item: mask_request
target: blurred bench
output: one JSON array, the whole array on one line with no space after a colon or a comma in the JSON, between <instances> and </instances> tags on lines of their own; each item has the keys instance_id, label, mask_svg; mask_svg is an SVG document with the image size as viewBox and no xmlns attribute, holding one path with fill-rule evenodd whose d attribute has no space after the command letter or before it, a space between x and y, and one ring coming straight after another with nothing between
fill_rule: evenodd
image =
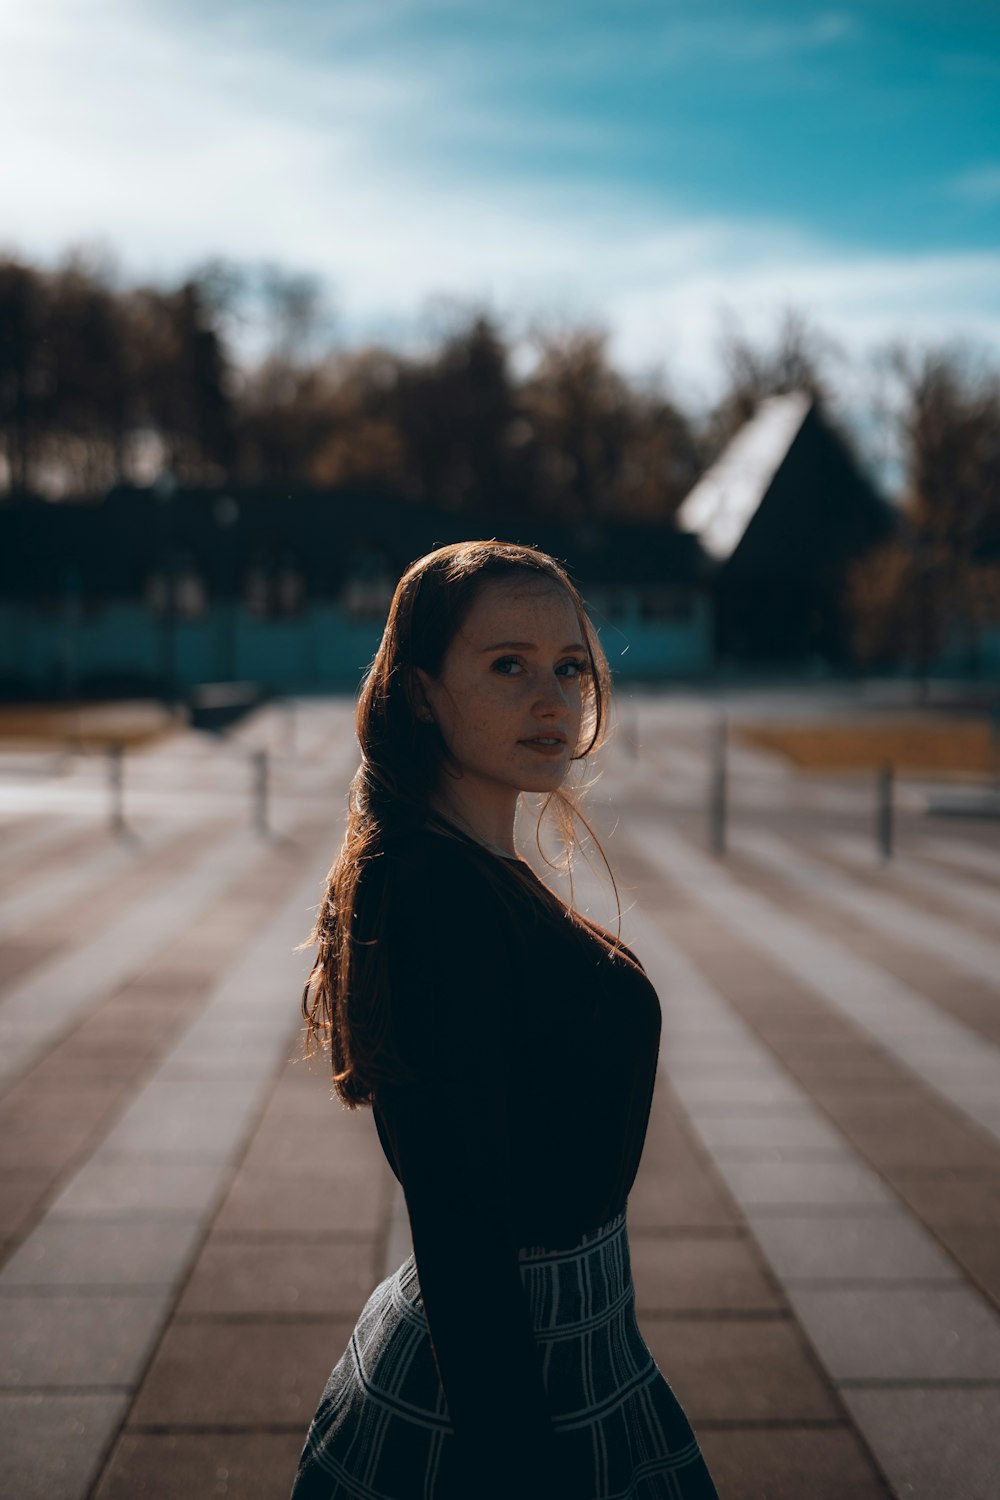
<instances>
[{"instance_id":1,"label":"blurred bench","mask_svg":"<svg viewBox=\"0 0 1000 1500\"><path fill-rule=\"evenodd\" d=\"M196 684L191 688L188 701L189 707L190 723L193 728L215 731L224 730L264 700L265 694L256 681L231 681L227 682Z\"/></svg>"}]
</instances>

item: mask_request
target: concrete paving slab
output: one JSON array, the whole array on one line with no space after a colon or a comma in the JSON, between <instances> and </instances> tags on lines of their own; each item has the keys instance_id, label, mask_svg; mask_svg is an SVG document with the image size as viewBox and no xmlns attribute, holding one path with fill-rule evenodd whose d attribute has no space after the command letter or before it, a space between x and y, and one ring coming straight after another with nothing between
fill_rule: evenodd
<instances>
[{"instance_id":1,"label":"concrete paving slab","mask_svg":"<svg viewBox=\"0 0 1000 1500\"><path fill-rule=\"evenodd\" d=\"M748 1056L735 1047L706 1049L700 1046L693 1052L682 1044L670 1046L666 1072L682 1071L686 1079L693 1084L704 1078L783 1084L787 1081L787 1074L774 1059L762 1054Z\"/></svg>"},{"instance_id":2,"label":"concrete paving slab","mask_svg":"<svg viewBox=\"0 0 1000 1500\"><path fill-rule=\"evenodd\" d=\"M667 1065L667 1075L672 1081L684 1077L685 1095L692 1103L724 1104L730 1112L734 1106L757 1105L773 1106L777 1104L797 1105L798 1099L794 1086L779 1077L717 1077L705 1075L688 1080L687 1075Z\"/></svg>"},{"instance_id":3,"label":"concrete paving slab","mask_svg":"<svg viewBox=\"0 0 1000 1500\"><path fill-rule=\"evenodd\" d=\"M910 886L927 893L964 917L970 912L987 918L993 923L994 931L1000 920L1000 890L987 888L977 882L964 878L954 869L946 870L918 862L912 856L897 860L893 871L887 871L884 862L870 844L856 836L840 834L823 838L823 847L847 863L877 880L885 881L888 875L905 885L908 896Z\"/></svg>"},{"instance_id":4,"label":"concrete paving slab","mask_svg":"<svg viewBox=\"0 0 1000 1500\"><path fill-rule=\"evenodd\" d=\"M877 1215L776 1215L749 1213L753 1234L785 1286L818 1281L837 1283L884 1281L889 1283L911 1281L955 1282L961 1277L957 1267L901 1208L891 1208Z\"/></svg>"},{"instance_id":5,"label":"concrete paving slab","mask_svg":"<svg viewBox=\"0 0 1000 1500\"><path fill-rule=\"evenodd\" d=\"M979 847L967 841L950 840L938 837L919 842L918 852L925 857L956 864L975 874L995 888L1000 879L1000 854L996 850Z\"/></svg>"},{"instance_id":6,"label":"concrete paving slab","mask_svg":"<svg viewBox=\"0 0 1000 1500\"><path fill-rule=\"evenodd\" d=\"M672 1173L666 1180L659 1174L640 1174L629 1197L629 1223L636 1231L663 1229L723 1229L737 1227L739 1216L723 1186L707 1174L689 1171Z\"/></svg>"},{"instance_id":7,"label":"concrete paving slab","mask_svg":"<svg viewBox=\"0 0 1000 1500\"><path fill-rule=\"evenodd\" d=\"M124 1288L138 1286L172 1286L183 1275L202 1233L199 1220L129 1219L122 1221L67 1221L45 1220L20 1246L0 1273L0 1289L35 1287L40 1288L81 1287Z\"/></svg>"},{"instance_id":8,"label":"concrete paving slab","mask_svg":"<svg viewBox=\"0 0 1000 1500\"><path fill-rule=\"evenodd\" d=\"M0 1297L0 1387L96 1387L133 1385L147 1358L169 1308L168 1296L162 1292L107 1296L71 1296L60 1294L14 1294Z\"/></svg>"},{"instance_id":9,"label":"concrete paving slab","mask_svg":"<svg viewBox=\"0 0 1000 1500\"><path fill-rule=\"evenodd\" d=\"M20 1059L25 1066L32 1055L39 1055L63 1029L80 1018L98 998L126 980L174 933L181 929L234 878L255 846L251 833L243 829L210 845L191 868L185 868L140 904L130 904L125 913L109 925L101 925L86 942L56 956L0 996L0 1017L35 1030L35 1051Z\"/></svg>"},{"instance_id":10,"label":"concrete paving slab","mask_svg":"<svg viewBox=\"0 0 1000 1500\"><path fill-rule=\"evenodd\" d=\"M284 1140L310 1140L310 1132L317 1129L327 1129L332 1115L337 1118L341 1113L348 1122L357 1117L357 1113L342 1112L339 1103L331 1098L332 1087L327 1066L314 1061L310 1064L297 1062L283 1072L268 1103L267 1113L255 1137L254 1148L274 1135L281 1135Z\"/></svg>"},{"instance_id":11,"label":"concrete paving slab","mask_svg":"<svg viewBox=\"0 0 1000 1500\"><path fill-rule=\"evenodd\" d=\"M263 1224L277 1225L284 1236L335 1233L349 1222L359 1234L372 1235L377 1233L383 1214L387 1180L381 1170L359 1180L346 1180L339 1185L336 1193L317 1191L317 1182L306 1173L282 1180L268 1179L257 1173L243 1169L238 1173L219 1213L215 1228L222 1234L252 1233Z\"/></svg>"},{"instance_id":12,"label":"concrete paving slab","mask_svg":"<svg viewBox=\"0 0 1000 1500\"><path fill-rule=\"evenodd\" d=\"M653 1168L668 1173L671 1178L704 1177L707 1164L706 1155L700 1150L695 1136L684 1126L674 1093L662 1069L655 1082L651 1113L640 1170Z\"/></svg>"},{"instance_id":13,"label":"concrete paving slab","mask_svg":"<svg viewBox=\"0 0 1000 1500\"><path fill-rule=\"evenodd\" d=\"M9 819L9 815L3 817L0 847L0 870L18 870L21 866L57 846L59 852L71 850L84 837L102 841L106 839L106 824L100 817L77 816L60 813L54 816L42 814L21 818L15 826Z\"/></svg>"},{"instance_id":14,"label":"concrete paving slab","mask_svg":"<svg viewBox=\"0 0 1000 1500\"><path fill-rule=\"evenodd\" d=\"M930 1087L992 1133L993 1122L980 1115L980 1106L992 1103L1000 1094L1000 1049L990 1045L949 1016L943 1015L925 998L775 904L759 896L720 869L688 841L662 823L658 825L631 823L628 837L644 857L669 880L683 881L687 890L707 904L728 929L767 954L779 966L882 1044L891 1055L918 1074ZM984 1092L981 1096L966 1081L957 1086L941 1066L966 1056Z\"/></svg>"},{"instance_id":15,"label":"concrete paving slab","mask_svg":"<svg viewBox=\"0 0 1000 1500\"><path fill-rule=\"evenodd\" d=\"M647 1311L689 1310L740 1311L780 1309L785 1305L745 1238L732 1236L652 1236L630 1232L631 1260L640 1317Z\"/></svg>"},{"instance_id":16,"label":"concrete paving slab","mask_svg":"<svg viewBox=\"0 0 1000 1500\"><path fill-rule=\"evenodd\" d=\"M1000 1236L993 1225L975 1226L955 1225L949 1229L949 1241L958 1255L965 1270L979 1286L979 1290L988 1291L995 1305L1000 1306Z\"/></svg>"},{"instance_id":17,"label":"concrete paving slab","mask_svg":"<svg viewBox=\"0 0 1000 1500\"><path fill-rule=\"evenodd\" d=\"M36 1168L0 1171L0 1236L16 1239L22 1234L43 1205L49 1191L47 1183L40 1178Z\"/></svg>"},{"instance_id":18,"label":"concrete paving slab","mask_svg":"<svg viewBox=\"0 0 1000 1500\"><path fill-rule=\"evenodd\" d=\"M665 1046L680 1090L708 1083L712 1097L686 1100L700 1137L694 1149L671 1110L657 1114L629 1215L638 1284L644 1275L641 1246L649 1239L648 1293L664 1316L642 1316L646 1338L666 1340L661 1364L695 1418L683 1366L711 1414L701 1419L701 1437L716 1466L724 1500L739 1500L741 1483L762 1500L868 1500L872 1472L855 1437L843 1426L844 1410L792 1318L773 1315L783 1301L742 1230L741 1210L712 1163L765 1169L845 1165L843 1139L809 1102L845 1110L885 1099L906 1124L884 1126L902 1165L984 1167L967 1137L917 1127L930 1095L917 1084L909 1094L898 1087L898 1063L876 1046L839 1045L847 1019L801 1003L801 985L786 971L777 985L718 918L713 863L699 917L721 961L730 958L752 1026L734 1032L729 1017L702 1010L703 993L682 982L665 986ZM285 1495L311 1409L364 1296L349 1267L360 1249L374 1256L394 1199L368 1117L346 1116L331 1102L325 1065L303 1089L301 1075L277 1087L245 1160L238 1181L202 1252L166 1340L203 1330L204 1340L175 1363L175 1385L194 1373L202 1391L229 1389L215 1410L218 1426L184 1432L185 1413L151 1399L141 1431L133 1426L116 1448L98 1495L156 1494L180 1500L224 1486L232 1493ZM800 1225L805 1239L782 1240L783 1266L812 1266L831 1240L838 1275L867 1259L896 1284L896 1268L928 1270L927 1239L887 1233L909 1220L888 1188L877 1205L784 1203L760 1216L744 1192L742 1206L759 1236ZM208 1085L279 1063L273 994L247 997L245 979L233 972L228 993L159 1067L159 1078ZM43 1220L51 1235L42 1261L17 1257L12 1264L55 1276L40 1287L75 1286L62 1275L100 1276L112 1260L119 1288L145 1286L130 1264L181 1274L186 1263L181 1240L157 1262L154 1229L196 1232L193 1218L148 1220L130 1255L116 1236L132 1229L132 1219L109 1217ZM171 959L167 990L189 978L200 983L227 962L246 895L235 887L213 907L216 930L191 929L192 938ZM313 1353L316 1386L310 1389L281 1363L279 1345L292 1344L305 1359L314 1325L325 1313L343 1314L336 1347ZM83 1047L94 1069L112 1062L119 1078L128 1060L109 1023L105 1049L96 1012ZM956 1089L989 1081L978 1065L932 1048L928 1054ZM934 1204L966 1216L973 1187L993 1193L988 1177L956 1179ZM782 1039L792 1071L762 1054L746 1066L746 1041L766 1019L768 1041ZM768 816L785 816L791 777L768 781ZM987 1269L992 1255L984 1223L960 1225ZM652 777L628 818L648 820L659 779ZM308 1216L300 1194L338 1205L336 1217ZM910 1029L914 1056L939 1031ZM152 1130L150 1160L175 1128L166 1111L164 1137ZM344 1265L322 1277L315 1267L343 1251ZM71 1076L48 1068L50 1098ZM882 941L875 931L866 959L878 968ZM87 1238L74 1264L69 1241L78 1228ZM370 1229L359 1239L351 1218L358 1206ZM277 861L258 860L253 891ZM876 1013L887 1027L900 1018L890 1005ZM256 1329L236 1359L232 1339ZM824 1401L802 1399L811 1377ZM873 1150L879 1135L874 1123L861 1151ZM274 1453L271 1490L260 1479ZM853 1223L861 1243L837 1237ZM238 1455L260 1451L252 1472ZM757 1092L743 1103L732 1094L742 1086ZM304 1227L287 1229L288 1208ZM211 997L204 989L191 997L198 1006ZM979 1099L981 1117L998 1107ZM873 1279L859 1276L854 1289L865 1290ZM847 944L846 926L831 939ZM92 1295L105 1283L86 1279ZM682 1035L671 1028L680 1011Z\"/></svg>"},{"instance_id":19,"label":"concrete paving slab","mask_svg":"<svg viewBox=\"0 0 1000 1500\"><path fill-rule=\"evenodd\" d=\"M641 1331L662 1372L695 1425L704 1420L740 1423L767 1421L795 1422L839 1419L839 1411L835 1399L805 1347L802 1337L792 1320L726 1319L658 1319L647 1315L640 1320Z\"/></svg>"},{"instance_id":20,"label":"concrete paving slab","mask_svg":"<svg viewBox=\"0 0 1000 1500\"><path fill-rule=\"evenodd\" d=\"M193 1216L208 1217L228 1179L226 1162L215 1159L176 1161L170 1159L153 1161L118 1157L111 1159L96 1156L91 1158L57 1198L49 1211L54 1220L83 1219L181 1218L189 1221Z\"/></svg>"},{"instance_id":21,"label":"concrete paving slab","mask_svg":"<svg viewBox=\"0 0 1000 1500\"><path fill-rule=\"evenodd\" d=\"M297 1466L304 1435L296 1429L288 1432L271 1432L191 1434L125 1432L114 1450L95 1494L95 1500L192 1500L224 1495L233 1500L286 1500Z\"/></svg>"},{"instance_id":22,"label":"concrete paving slab","mask_svg":"<svg viewBox=\"0 0 1000 1500\"><path fill-rule=\"evenodd\" d=\"M138 1069L156 1052L158 1043L183 1011L178 1009L157 1028L132 1028L121 1014L106 1018L101 1007L98 1012L87 1017L73 1030L71 1044L72 1062L82 1073L85 1066L89 1072L102 1067L109 1076L116 1077L125 1072ZM56 1048L46 1056L46 1071L50 1072L56 1053ZM132 1006L133 1014L139 1007Z\"/></svg>"},{"instance_id":23,"label":"concrete paving slab","mask_svg":"<svg viewBox=\"0 0 1000 1500\"><path fill-rule=\"evenodd\" d=\"M53 1177L74 1159L92 1133L87 1127L68 1127L58 1132L50 1128L27 1128L0 1134L0 1171L22 1171L47 1179Z\"/></svg>"},{"instance_id":24,"label":"concrete paving slab","mask_svg":"<svg viewBox=\"0 0 1000 1500\"><path fill-rule=\"evenodd\" d=\"M56 1076L47 1058L35 1068L30 1076L17 1084L0 1102L0 1132L16 1132L22 1128L59 1133L68 1127L99 1126L119 1103L120 1089L115 1081L78 1083Z\"/></svg>"},{"instance_id":25,"label":"concrete paving slab","mask_svg":"<svg viewBox=\"0 0 1000 1500\"><path fill-rule=\"evenodd\" d=\"M256 1316L292 1314L355 1318L381 1276L381 1267L376 1264L377 1239L301 1243L281 1238L264 1242L230 1241L214 1235L200 1256L175 1314L180 1320L201 1315Z\"/></svg>"},{"instance_id":26,"label":"concrete paving slab","mask_svg":"<svg viewBox=\"0 0 1000 1500\"><path fill-rule=\"evenodd\" d=\"M243 1079L249 1070L259 1071L261 1064L273 1062L275 1052L274 1025L257 1023L247 1017L237 1027L230 1021L217 1021L192 1027L179 1041L159 1070L159 1076L165 1080L190 1080L209 1079L220 1082ZM290 1058L296 1042L290 1037L287 1049Z\"/></svg>"},{"instance_id":27,"label":"concrete paving slab","mask_svg":"<svg viewBox=\"0 0 1000 1500\"><path fill-rule=\"evenodd\" d=\"M204 1428L232 1425L300 1424L302 1439L330 1372L349 1341L357 1314L347 1319L311 1319L301 1322L246 1321L238 1324L205 1322L173 1324L165 1334L130 1414L129 1425Z\"/></svg>"},{"instance_id":28,"label":"concrete paving slab","mask_svg":"<svg viewBox=\"0 0 1000 1500\"><path fill-rule=\"evenodd\" d=\"M0 986L5 987L13 984L26 975L36 966L41 964L51 957L51 943L22 939L18 941L8 940L0 951Z\"/></svg>"},{"instance_id":29,"label":"concrete paving slab","mask_svg":"<svg viewBox=\"0 0 1000 1500\"><path fill-rule=\"evenodd\" d=\"M128 1399L124 1393L82 1394L0 1392L0 1447L3 1453L2 1483L9 1500L78 1500L88 1494L107 1448L111 1434L116 1431L127 1409Z\"/></svg>"},{"instance_id":30,"label":"concrete paving slab","mask_svg":"<svg viewBox=\"0 0 1000 1500\"><path fill-rule=\"evenodd\" d=\"M898 1190L924 1219L946 1226L957 1225L964 1227L989 1227L1000 1233L1000 1184L995 1177L930 1175L900 1172L897 1178Z\"/></svg>"},{"instance_id":31,"label":"concrete paving slab","mask_svg":"<svg viewBox=\"0 0 1000 1500\"><path fill-rule=\"evenodd\" d=\"M847 1388L843 1393L846 1404L864 1436L878 1451L880 1460L896 1495L911 1500L995 1500L1000 1493L1000 1390L908 1390Z\"/></svg>"},{"instance_id":32,"label":"concrete paving slab","mask_svg":"<svg viewBox=\"0 0 1000 1500\"><path fill-rule=\"evenodd\" d=\"M933 956L944 953L954 968L992 984L1000 970L1000 944L980 937L955 922L912 907L888 892L860 886L858 882L844 877L834 865L806 856L788 840L762 829L740 830L732 835L733 846L785 882L821 890L824 902L833 903L861 923L876 927L885 935L920 951L928 950Z\"/></svg>"},{"instance_id":33,"label":"concrete paving slab","mask_svg":"<svg viewBox=\"0 0 1000 1500\"><path fill-rule=\"evenodd\" d=\"M842 1160L844 1152L842 1137L811 1110L807 1113L706 1115L699 1120L699 1133L717 1160L747 1160L759 1153L766 1159L771 1151L777 1148L786 1154L808 1153L809 1159L827 1158Z\"/></svg>"},{"instance_id":34,"label":"concrete paving slab","mask_svg":"<svg viewBox=\"0 0 1000 1500\"><path fill-rule=\"evenodd\" d=\"M728 1157L718 1163L720 1171L739 1202L746 1208L761 1212L767 1209L783 1210L811 1205L826 1209L843 1206L881 1208L885 1203L885 1189L877 1176L858 1163L849 1161L735 1161Z\"/></svg>"},{"instance_id":35,"label":"concrete paving slab","mask_svg":"<svg viewBox=\"0 0 1000 1500\"><path fill-rule=\"evenodd\" d=\"M787 1038L782 1043L782 1057L793 1067L796 1079L807 1086L823 1083L828 1086L879 1096L891 1090L899 1071L893 1060L873 1046L860 1043L855 1036L845 1039L826 1036L818 1040L808 1037Z\"/></svg>"},{"instance_id":36,"label":"concrete paving slab","mask_svg":"<svg viewBox=\"0 0 1000 1500\"><path fill-rule=\"evenodd\" d=\"M886 1180L886 1204L903 1199L961 1263L960 1249L951 1236L952 1226L967 1222L970 1227L996 1221L999 1194L979 1178L978 1185L958 1170L912 1177L900 1169L901 1163L925 1160L934 1164L997 1162L997 1144L919 1083L901 1072L893 1086L865 1096L837 1082L815 1077L803 1081L802 1101L807 1100L806 1088ZM783 980L779 970L741 944L721 947L714 929L705 940L692 944L699 964L707 965L726 994L707 983L702 971L671 942L656 957L664 991L671 994L675 1025L683 1027L696 1009L722 1022L727 1010L750 1051L761 1044L747 1026L747 1019L794 1071L796 1046L783 1018L777 1023L769 995L783 996L800 1006L803 1023L817 1020L828 1033L832 1018L845 1039L850 1031L846 1019L833 1019L821 1004ZM966 1269L1000 1302L1000 1275L991 1276L989 1257ZM692 1106L698 1128L711 1118L703 1104ZM691 927L685 916L681 930L686 944L691 947ZM757 988L764 998L748 1002L747 993ZM639 950L647 953L645 932Z\"/></svg>"},{"instance_id":37,"label":"concrete paving slab","mask_svg":"<svg viewBox=\"0 0 1000 1500\"><path fill-rule=\"evenodd\" d=\"M0 935L37 923L40 930L67 908L90 893L103 882L123 873L128 874L140 868L152 852L189 837L195 826L189 819L187 824L175 821L145 828L141 846L109 840L93 840L71 858L60 860L47 874L44 880L33 879L5 898L0 913Z\"/></svg>"},{"instance_id":38,"label":"concrete paving slab","mask_svg":"<svg viewBox=\"0 0 1000 1500\"><path fill-rule=\"evenodd\" d=\"M225 1160L231 1158L241 1145L260 1107L260 1066L254 1074L247 1070L242 1078L220 1080L209 1077L195 1080L154 1076L141 1089L104 1140L101 1152L124 1157L147 1157L153 1160L194 1156ZM262 1065L269 1073L273 1065L274 1043L272 1038L270 1051L261 1054Z\"/></svg>"},{"instance_id":39,"label":"concrete paving slab","mask_svg":"<svg viewBox=\"0 0 1000 1500\"><path fill-rule=\"evenodd\" d=\"M930 1382L942 1380L1000 1380L1000 1317L975 1293L964 1285L929 1288L805 1288L790 1286L786 1288L796 1314L835 1380L901 1380Z\"/></svg>"},{"instance_id":40,"label":"concrete paving slab","mask_svg":"<svg viewBox=\"0 0 1000 1500\"><path fill-rule=\"evenodd\" d=\"M378 1145L370 1117L358 1115L359 1122L369 1127L360 1139L356 1130L343 1131L337 1118L330 1119L326 1130L321 1122L316 1128L318 1134L311 1139L300 1132L280 1133L266 1129L267 1121L256 1134L244 1160L242 1171L246 1179L256 1176L269 1180L310 1180L317 1193L333 1193L350 1184L358 1188L375 1179L388 1186L391 1173Z\"/></svg>"},{"instance_id":41,"label":"concrete paving slab","mask_svg":"<svg viewBox=\"0 0 1000 1500\"><path fill-rule=\"evenodd\" d=\"M902 1096L895 1091L883 1097L862 1099L833 1094L824 1087L821 1097L835 1105L839 1122L849 1128L852 1138L864 1142L865 1154L882 1169L897 1169L912 1166L924 1171L935 1169L959 1170L969 1168L996 1169L999 1158L996 1143L984 1133L977 1130L944 1105L908 1092Z\"/></svg>"},{"instance_id":42,"label":"concrete paving slab","mask_svg":"<svg viewBox=\"0 0 1000 1500\"><path fill-rule=\"evenodd\" d=\"M817 1428L784 1427L761 1429L702 1427L697 1435L722 1500L890 1500L889 1493L854 1431L846 1425Z\"/></svg>"},{"instance_id":43,"label":"concrete paving slab","mask_svg":"<svg viewBox=\"0 0 1000 1500\"><path fill-rule=\"evenodd\" d=\"M310 1138L281 1142L271 1135L266 1144L256 1137L233 1184L233 1192L256 1193L268 1181L277 1192L287 1188L291 1198L305 1191L310 1180L317 1196L330 1199L343 1191L346 1203L387 1195L397 1184L381 1152L373 1154L369 1143L359 1151L353 1138L342 1139L334 1131L324 1136L319 1126L319 1133ZM311 1232L307 1225L301 1225L289 1237ZM243 1227L235 1231L243 1235ZM272 1217L277 1224L278 1215Z\"/></svg>"},{"instance_id":44,"label":"concrete paving slab","mask_svg":"<svg viewBox=\"0 0 1000 1500\"><path fill-rule=\"evenodd\" d=\"M659 944L647 926L639 939L633 932L633 938L656 983L661 986L662 992L673 995L674 1024L683 1028L689 1015L696 1013L713 1015L721 1022L728 1008L720 994L707 984L702 974L671 945ZM835 1224L842 1215L858 1217L858 1207L817 1203L808 1217L817 1217L821 1226ZM863 1210L863 1215L879 1222L891 1216L898 1221L898 1204L890 1192L884 1189L882 1205L874 1202ZM675 1084L686 1107L698 1128L704 1119L717 1119L696 1096L692 1102L686 1096L686 1082L681 1075ZM750 1051L760 1045L743 1023L729 1011L733 1024L732 1035L743 1037ZM761 1214L746 1203L754 1225L760 1222ZM720 1161L719 1166L733 1182L726 1163ZM808 1102L806 1094L799 1090L799 1105ZM802 1214L786 1211L790 1218L803 1218ZM795 1295L794 1288L787 1286L789 1295ZM875 1174L869 1174L874 1181L879 1181Z\"/></svg>"}]
</instances>

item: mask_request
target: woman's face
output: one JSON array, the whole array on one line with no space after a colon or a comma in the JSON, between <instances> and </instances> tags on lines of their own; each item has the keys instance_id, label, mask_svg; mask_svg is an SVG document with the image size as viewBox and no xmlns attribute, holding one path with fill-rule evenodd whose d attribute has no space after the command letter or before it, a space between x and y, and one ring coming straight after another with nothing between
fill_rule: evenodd
<instances>
[{"instance_id":1,"label":"woman's face","mask_svg":"<svg viewBox=\"0 0 1000 1500\"><path fill-rule=\"evenodd\" d=\"M502 807L523 791L548 792L562 783L579 740L583 695L590 663L573 603L558 585L526 576L485 582L448 650L437 678L419 669L417 674L427 705L461 774L462 798Z\"/></svg>"}]
</instances>

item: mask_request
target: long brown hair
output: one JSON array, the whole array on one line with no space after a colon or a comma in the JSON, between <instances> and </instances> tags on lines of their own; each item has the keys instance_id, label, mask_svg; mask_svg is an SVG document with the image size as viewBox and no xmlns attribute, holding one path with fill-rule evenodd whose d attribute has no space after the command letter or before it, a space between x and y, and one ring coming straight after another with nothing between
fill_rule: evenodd
<instances>
[{"instance_id":1,"label":"long brown hair","mask_svg":"<svg viewBox=\"0 0 1000 1500\"><path fill-rule=\"evenodd\" d=\"M583 677L583 720L574 759L583 759L602 743L608 722L610 675L604 654L577 589L559 562L534 548L492 540L457 543L433 551L410 565L396 588L381 642L361 689L355 722L362 760L351 785L344 842L330 870L313 930L301 947L318 944L318 952L302 994L306 1053L329 1044L336 1092L349 1108L372 1102L377 1082L400 1075L392 1050L377 916L358 932L359 889L364 869L382 855L388 837L429 820L429 799L450 762L447 748L438 728L417 718L412 695L416 667L438 677L448 648L485 583L523 573L550 581L567 594L577 615L590 669ZM593 836L571 794L561 788L544 799L538 825L549 811L554 815L567 853L575 840L578 821ZM509 873L538 893L541 888L518 862L510 862ZM564 917L568 909L552 895L551 907Z\"/></svg>"}]
</instances>

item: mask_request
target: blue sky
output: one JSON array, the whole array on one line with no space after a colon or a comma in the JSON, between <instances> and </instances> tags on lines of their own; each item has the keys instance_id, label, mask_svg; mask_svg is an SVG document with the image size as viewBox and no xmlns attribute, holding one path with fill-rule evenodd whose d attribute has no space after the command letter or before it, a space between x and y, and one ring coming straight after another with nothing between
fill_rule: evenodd
<instances>
[{"instance_id":1,"label":"blue sky","mask_svg":"<svg viewBox=\"0 0 1000 1500\"><path fill-rule=\"evenodd\" d=\"M979 338L1000 352L1000 7L996 3L878 0L859 6L630 0L197 0L0 0L5 86L0 99L0 245L49 261L73 244L107 245L128 275L171 275L216 253L317 272L327 282L343 339L417 337L434 297L486 303L521 330L533 321L596 321L608 327L618 359L636 372L662 365L680 391L707 395L718 377L716 342L727 317L761 334L792 304L839 340L853 361L884 339Z\"/></svg>"}]
</instances>

